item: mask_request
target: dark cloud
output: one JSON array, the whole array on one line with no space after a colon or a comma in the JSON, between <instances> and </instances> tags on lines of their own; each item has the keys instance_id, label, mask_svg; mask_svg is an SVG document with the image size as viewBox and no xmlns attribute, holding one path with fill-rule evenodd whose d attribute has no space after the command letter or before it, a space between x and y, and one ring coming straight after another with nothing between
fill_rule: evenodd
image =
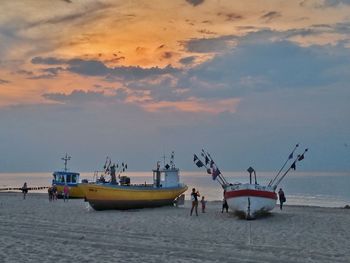
<instances>
[{"instance_id":1,"label":"dark cloud","mask_svg":"<svg viewBox=\"0 0 350 263\"><path fill-rule=\"evenodd\" d=\"M337 83L343 83L344 85L350 81L350 71L348 67L350 63L350 49L340 46L336 48L328 46L319 46L301 47L288 41L280 41L274 42L269 39L270 35L265 31L266 39L261 38L265 35L260 32L258 35L254 33L244 39L232 50L227 50L224 54L218 55L211 60L188 70L187 74L181 76L177 85L189 89L187 96L203 97L207 98L214 97L226 98L241 96L245 96L251 93L269 92L279 90L293 90L298 91L302 90L315 89ZM255 40L260 37L260 41Z\"/></svg>"},{"instance_id":2,"label":"dark cloud","mask_svg":"<svg viewBox=\"0 0 350 263\"><path fill-rule=\"evenodd\" d=\"M63 64L67 65L66 70L78 74L92 76L97 76L113 78L117 78L127 80L141 79L160 75L177 73L179 70L170 66L170 65L164 68L155 67L149 68L142 68L138 66L133 66L125 67L123 66L110 68L100 61L94 60L90 60L76 59L66 60L50 57L36 57L32 59L32 64L54 65ZM63 70L62 68L53 68L47 69L51 74L54 70L57 74L57 72Z\"/></svg>"},{"instance_id":3,"label":"dark cloud","mask_svg":"<svg viewBox=\"0 0 350 263\"><path fill-rule=\"evenodd\" d=\"M350 0L325 0L323 4L321 4L325 7L332 7L337 6L341 4L346 5L350 5Z\"/></svg>"},{"instance_id":4,"label":"dark cloud","mask_svg":"<svg viewBox=\"0 0 350 263\"><path fill-rule=\"evenodd\" d=\"M180 63L185 65L189 65L193 63L196 57L194 56L188 56L190 57L186 57L179 60Z\"/></svg>"},{"instance_id":5,"label":"dark cloud","mask_svg":"<svg viewBox=\"0 0 350 263\"><path fill-rule=\"evenodd\" d=\"M31 61L31 63L35 64L52 65L64 64L67 63L67 60L59 59L52 57L34 57Z\"/></svg>"},{"instance_id":6,"label":"dark cloud","mask_svg":"<svg viewBox=\"0 0 350 263\"><path fill-rule=\"evenodd\" d=\"M48 68L42 69L42 71L53 75L57 75L59 72L64 71L64 68L60 67L55 67L51 68Z\"/></svg>"},{"instance_id":7,"label":"dark cloud","mask_svg":"<svg viewBox=\"0 0 350 263\"><path fill-rule=\"evenodd\" d=\"M331 8L336 7L340 5L350 5L350 0L329 0L319 1L317 2L308 0L304 0L300 2L299 5L303 7L320 8Z\"/></svg>"},{"instance_id":8,"label":"dark cloud","mask_svg":"<svg viewBox=\"0 0 350 263\"><path fill-rule=\"evenodd\" d=\"M199 33L211 35L217 34L215 32L204 29L198 30Z\"/></svg>"},{"instance_id":9,"label":"dark cloud","mask_svg":"<svg viewBox=\"0 0 350 263\"><path fill-rule=\"evenodd\" d=\"M218 52L222 52L228 49L232 48L232 41L236 40L238 38L235 36L221 36L223 37L212 38L192 39L188 41L182 43L186 49L187 51L192 52L205 53Z\"/></svg>"},{"instance_id":10,"label":"dark cloud","mask_svg":"<svg viewBox=\"0 0 350 263\"><path fill-rule=\"evenodd\" d=\"M0 85L2 84L6 84L11 82L10 81L2 79L0 79Z\"/></svg>"},{"instance_id":11,"label":"dark cloud","mask_svg":"<svg viewBox=\"0 0 350 263\"><path fill-rule=\"evenodd\" d=\"M69 66L67 70L75 73L83 75L96 76L107 76L114 77L126 80L144 79L145 78L167 74L177 73L179 70L170 66L163 68L156 67L148 68L142 68L138 66L120 67L109 68L101 62L93 60L88 61L86 60L76 59L69 61Z\"/></svg>"},{"instance_id":12,"label":"dark cloud","mask_svg":"<svg viewBox=\"0 0 350 263\"><path fill-rule=\"evenodd\" d=\"M19 70L15 72L21 75L29 76L33 76L34 73L31 71L23 70Z\"/></svg>"},{"instance_id":13,"label":"dark cloud","mask_svg":"<svg viewBox=\"0 0 350 263\"><path fill-rule=\"evenodd\" d=\"M91 101L99 101L106 98L103 92L87 91L79 90L75 90L70 93L71 94L57 93L46 93L42 95L44 98L50 100L58 102L71 102L75 103Z\"/></svg>"},{"instance_id":14,"label":"dark cloud","mask_svg":"<svg viewBox=\"0 0 350 263\"><path fill-rule=\"evenodd\" d=\"M261 16L261 19L263 19L267 22L269 22L279 17L281 17L281 13L276 11L271 11L269 12L268 12Z\"/></svg>"},{"instance_id":15,"label":"dark cloud","mask_svg":"<svg viewBox=\"0 0 350 263\"><path fill-rule=\"evenodd\" d=\"M185 1L191 5L196 6L197 6L205 2L203 1L205 0L187 0Z\"/></svg>"},{"instance_id":16,"label":"dark cloud","mask_svg":"<svg viewBox=\"0 0 350 263\"><path fill-rule=\"evenodd\" d=\"M172 52L166 51L168 52L163 52L162 55L163 60L164 59L168 59L172 58L174 53Z\"/></svg>"},{"instance_id":17,"label":"dark cloud","mask_svg":"<svg viewBox=\"0 0 350 263\"><path fill-rule=\"evenodd\" d=\"M239 14L235 13L226 13L220 12L216 15L220 16L224 16L226 19L226 21L235 21L243 19L243 16Z\"/></svg>"}]
</instances>

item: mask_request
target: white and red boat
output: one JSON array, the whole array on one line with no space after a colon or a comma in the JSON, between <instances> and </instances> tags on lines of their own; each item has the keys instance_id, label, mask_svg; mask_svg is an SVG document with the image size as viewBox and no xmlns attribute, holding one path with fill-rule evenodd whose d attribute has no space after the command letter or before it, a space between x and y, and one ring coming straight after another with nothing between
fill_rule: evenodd
<instances>
[{"instance_id":1,"label":"white and red boat","mask_svg":"<svg viewBox=\"0 0 350 263\"><path fill-rule=\"evenodd\" d=\"M199 167L205 167L208 173L212 175L213 179L219 182L224 190L224 196L230 209L239 216L246 219L253 219L259 216L267 213L274 209L278 198L275 191L278 185L289 171L295 168L296 163L304 159L304 155L308 149L305 149L304 153L296 157L290 167L282 174L283 169L289 161L293 159L293 155L298 145L297 144L285 163L275 177L266 186L258 184L255 171L251 166L248 169L250 179L249 183L229 183L223 175L208 152L202 151L201 155L206 159L203 163L195 154L194 157L194 162ZM252 183L252 173L255 179Z\"/></svg>"},{"instance_id":2,"label":"white and red boat","mask_svg":"<svg viewBox=\"0 0 350 263\"><path fill-rule=\"evenodd\" d=\"M226 200L230 209L237 213L239 215L247 219L251 219L261 214L267 213L273 209L276 205L277 195L272 187L246 183L247 184L238 184L228 185L224 187L224 197Z\"/></svg>"}]
</instances>

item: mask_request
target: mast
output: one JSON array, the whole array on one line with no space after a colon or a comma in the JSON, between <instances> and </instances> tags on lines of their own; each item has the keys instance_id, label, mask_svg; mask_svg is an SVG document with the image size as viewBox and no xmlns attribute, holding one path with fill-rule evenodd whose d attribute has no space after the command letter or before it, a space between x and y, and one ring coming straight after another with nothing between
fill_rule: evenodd
<instances>
[{"instance_id":1,"label":"mast","mask_svg":"<svg viewBox=\"0 0 350 263\"><path fill-rule=\"evenodd\" d=\"M292 159L295 151L297 148L298 146L299 148L299 144L296 144L296 145L291 153L291 155L290 153L287 159L278 172L274 178L269 182L268 186L271 186L275 181L278 177L288 162L288 161Z\"/></svg>"},{"instance_id":2,"label":"mast","mask_svg":"<svg viewBox=\"0 0 350 263\"><path fill-rule=\"evenodd\" d=\"M209 153L202 149L201 156L204 157L205 161L203 162L196 156L198 155L194 155L194 160L195 164L199 167L205 167L208 174L212 174L213 180L217 180L218 183L224 188L229 184L226 179L222 174L217 165Z\"/></svg>"},{"instance_id":3,"label":"mast","mask_svg":"<svg viewBox=\"0 0 350 263\"><path fill-rule=\"evenodd\" d=\"M65 156L65 157L60 158L64 161L64 167L65 165L64 170L66 173L68 171L67 166L68 161L71 159L71 156L68 156L67 152Z\"/></svg>"},{"instance_id":4,"label":"mast","mask_svg":"<svg viewBox=\"0 0 350 263\"><path fill-rule=\"evenodd\" d=\"M296 163L299 162L304 159L304 155L308 150L308 148L306 148L302 154L297 156L292 164L287 170L277 181L273 186L273 189L276 189L278 185L288 173L291 169L296 169Z\"/></svg>"}]
</instances>

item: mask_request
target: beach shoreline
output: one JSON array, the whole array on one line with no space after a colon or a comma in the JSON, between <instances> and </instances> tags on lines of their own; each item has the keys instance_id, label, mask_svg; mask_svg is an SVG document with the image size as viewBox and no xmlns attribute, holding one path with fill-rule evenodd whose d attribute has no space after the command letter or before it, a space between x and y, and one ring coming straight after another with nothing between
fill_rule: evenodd
<instances>
[{"instance_id":1,"label":"beach shoreline","mask_svg":"<svg viewBox=\"0 0 350 263\"><path fill-rule=\"evenodd\" d=\"M298 206L285 206L281 212L277 206L268 216L253 220L241 220L232 213L221 213L221 201L211 201L207 203L207 213L201 213L199 208L199 216L189 216L190 202L186 201L184 206L141 209L122 211L94 211L85 200L74 199L67 202L60 200L49 202L47 194L41 193L29 193L24 201L21 193L0 193L0 255L4 262L66 262L70 261L85 262L153 262L157 261L180 262L350 262L350 231L348 224L350 217L350 209Z\"/></svg>"}]
</instances>

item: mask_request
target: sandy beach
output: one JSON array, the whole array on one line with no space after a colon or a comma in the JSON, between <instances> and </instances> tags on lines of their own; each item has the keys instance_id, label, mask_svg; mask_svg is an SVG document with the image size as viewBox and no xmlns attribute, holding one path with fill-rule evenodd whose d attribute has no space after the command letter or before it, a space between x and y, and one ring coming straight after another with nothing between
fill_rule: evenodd
<instances>
[{"instance_id":1,"label":"sandy beach","mask_svg":"<svg viewBox=\"0 0 350 263\"><path fill-rule=\"evenodd\" d=\"M231 213L221 213L221 202L208 202L206 213L190 217L189 212L189 202L182 207L168 207L123 211L94 211L84 200L76 200L49 202L46 194L29 194L24 201L20 193L0 193L0 262L141 262L293 262L350 262L350 209L288 206L282 212L276 207L270 216L251 221L241 220Z\"/></svg>"}]
</instances>

